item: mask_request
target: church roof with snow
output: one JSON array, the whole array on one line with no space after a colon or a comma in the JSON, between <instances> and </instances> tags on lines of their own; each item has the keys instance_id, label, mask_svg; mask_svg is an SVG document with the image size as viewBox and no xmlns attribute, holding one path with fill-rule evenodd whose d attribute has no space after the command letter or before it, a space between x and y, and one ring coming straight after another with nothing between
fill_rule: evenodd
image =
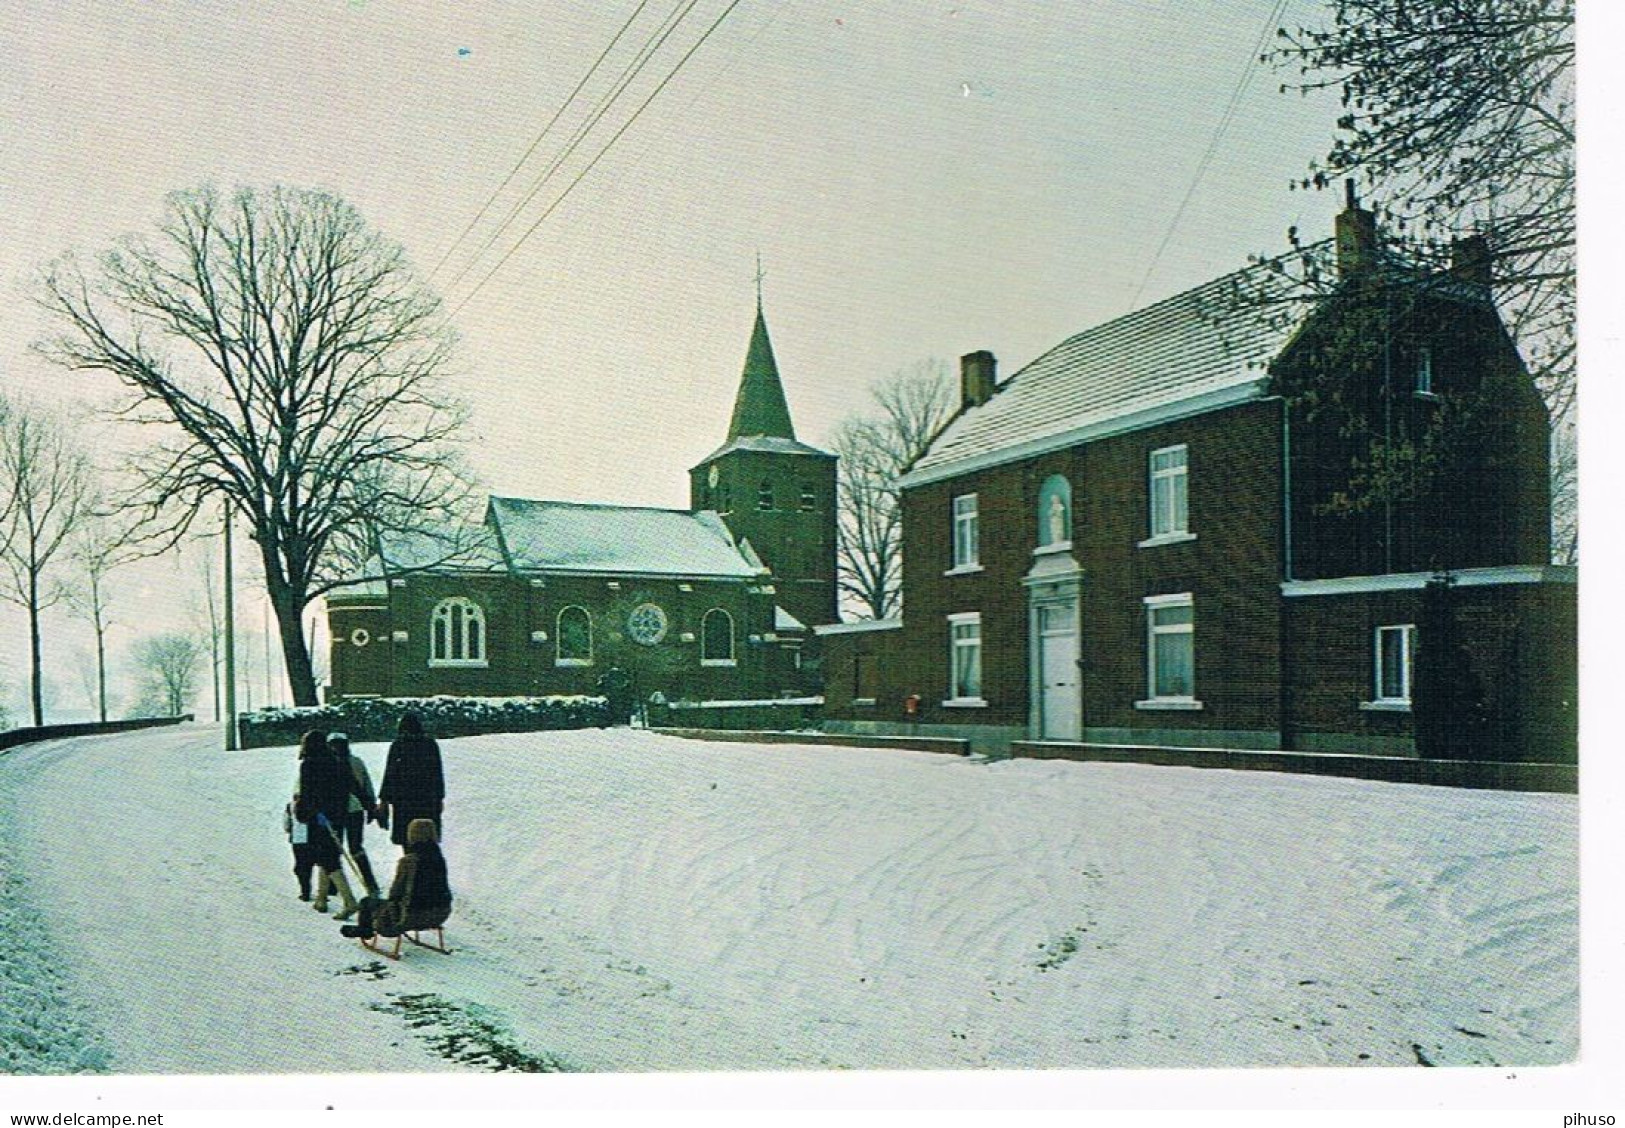
<instances>
[{"instance_id":1,"label":"church roof with snow","mask_svg":"<svg viewBox=\"0 0 1625 1128\"><path fill-rule=\"evenodd\" d=\"M431 572L439 574L504 573L509 568L494 534L486 527L464 525L439 534L426 531L385 533L381 538L380 551L366 560L355 579L334 590L328 598L341 602L386 595L388 576L411 572Z\"/></svg>"},{"instance_id":2,"label":"church roof with snow","mask_svg":"<svg viewBox=\"0 0 1625 1128\"><path fill-rule=\"evenodd\" d=\"M1282 349L1296 326L1279 308L1245 297L1270 284L1256 267L1220 278L1072 336L1016 373L985 403L967 409L954 418L900 482L906 486L920 484L1262 396L1268 386L1267 366Z\"/></svg>"},{"instance_id":3,"label":"church roof with snow","mask_svg":"<svg viewBox=\"0 0 1625 1128\"><path fill-rule=\"evenodd\" d=\"M708 463L725 454L738 450L780 454L798 454L833 460L835 455L795 440L772 436L747 436L730 440L700 461L699 466Z\"/></svg>"},{"instance_id":4,"label":"church roof with snow","mask_svg":"<svg viewBox=\"0 0 1625 1128\"><path fill-rule=\"evenodd\" d=\"M487 525L494 530L510 566L518 572L559 572L751 579L765 571L746 545L737 544L716 513L499 497L492 496L488 506Z\"/></svg>"}]
</instances>

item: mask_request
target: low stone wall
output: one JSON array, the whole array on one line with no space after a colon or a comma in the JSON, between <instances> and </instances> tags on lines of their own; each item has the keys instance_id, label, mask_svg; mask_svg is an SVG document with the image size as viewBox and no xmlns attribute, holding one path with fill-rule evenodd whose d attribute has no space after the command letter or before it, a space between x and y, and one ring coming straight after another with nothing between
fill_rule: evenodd
<instances>
[{"instance_id":1,"label":"low stone wall","mask_svg":"<svg viewBox=\"0 0 1625 1128\"><path fill-rule=\"evenodd\" d=\"M657 728L652 730L664 735L723 742L817 745L868 748L881 750L899 749L965 756L970 754L970 742L964 739L909 736L867 736L810 732L721 730L690 728Z\"/></svg>"},{"instance_id":2,"label":"low stone wall","mask_svg":"<svg viewBox=\"0 0 1625 1128\"><path fill-rule=\"evenodd\" d=\"M993 759L1008 758L1011 742L1027 738L1026 726L983 725L979 724L934 724L828 718L823 725L825 731L859 738L858 743L877 745L886 739L897 737L962 740L968 744L971 753Z\"/></svg>"},{"instance_id":3,"label":"low stone wall","mask_svg":"<svg viewBox=\"0 0 1625 1128\"><path fill-rule=\"evenodd\" d=\"M1011 754L1019 757L1273 772L1342 777L1449 787L1577 794L1577 767L1569 764L1422 760L1409 758L1248 750L1061 743L1024 741L1012 743Z\"/></svg>"},{"instance_id":4,"label":"low stone wall","mask_svg":"<svg viewBox=\"0 0 1625 1128\"><path fill-rule=\"evenodd\" d=\"M818 729L822 727L823 703L821 698L729 703L649 703L646 720L651 728L768 731Z\"/></svg>"},{"instance_id":5,"label":"low stone wall","mask_svg":"<svg viewBox=\"0 0 1625 1128\"><path fill-rule=\"evenodd\" d=\"M109 722L92 722L21 728L0 732L0 751L29 743L80 736L110 734L191 722L194 718L193 713L178 716L134 719Z\"/></svg>"}]
</instances>

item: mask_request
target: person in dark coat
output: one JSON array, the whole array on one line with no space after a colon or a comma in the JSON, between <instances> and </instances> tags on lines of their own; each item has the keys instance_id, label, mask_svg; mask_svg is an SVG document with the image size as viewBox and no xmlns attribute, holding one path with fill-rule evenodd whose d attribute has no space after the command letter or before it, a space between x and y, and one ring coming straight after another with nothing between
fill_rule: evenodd
<instances>
[{"instance_id":1,"label":"person in dark coat","mask_svg":"<svg viewBox=\"0 0 1625 1128\"><path fill-rule=\"evenodd\" d=\"M325 732L313 730L302 736L299 753L299 778L294 816L308 827L308 840L316 869L316 887L313 906L317 911L326 912L329 884L338 889L344 906L335 919L347 919L355 913L357 904L341 867L339 842L335 832L342 832L350 795L358 788L346 759L342 762L329 746Z\"/></svg>"},{"instance_id":2,"label":"person in dark coat","mask_svg":"<svg viewBox=\"0 0 1625 1128\"><path fill-rule=\"evenodd\" d=\"M347 937L368 938L377 935L392 937L442 927L451 914L452 900L444 857L438 845L433 820L415 819L408 826L406 848L397 866L387 900L369 896L362 899L356 924L343 926L340 931Z\"/></svg>"},{"instance_id":3,"label":"person in dark coat","mask_svg":"<svg viewBox=\"0 0 1625 1128\"><path fill-rule=\"evenodd\" d=\"M392 842L404 846L407 842L407 828L415 819L428 819L434 821L437 839L443 837L442 811L445 792L441 755L437 743L425 734L420 718L413 712L406 712L400 720L397 737L390 746L378 798L380 805L386 808Z\"/></svg>"}]
</instances>

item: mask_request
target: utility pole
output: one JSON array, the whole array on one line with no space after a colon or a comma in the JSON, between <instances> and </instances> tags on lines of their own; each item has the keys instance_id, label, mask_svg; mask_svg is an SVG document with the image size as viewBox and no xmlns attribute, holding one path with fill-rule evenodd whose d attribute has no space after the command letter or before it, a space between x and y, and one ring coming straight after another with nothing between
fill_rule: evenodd
<instances>
[{"instance_id":1,"label":"utility pole","mask_svg":"<svg viewBox=\"0 0 1625 1128\"><path fill-rule=\"evenodd\" d=\"M271 641L270 608L268 600L262 603L262 669L264 692L264 707L271 707L274 701L280 704L281 698L279 691L273 699L273 690L270 653Z\"/></svg>"},{"instance_id":2,"label":"utility pole","mask_svg":"<svg viewBox=\"0 0 1625 1128\"><path fill-rule=\"evenodd\" d=\"M225 661L224 690L225 750L237 750L239 746L237 723L236 698L233 561L230 506L228 501L224 516L224 587L223 600Z\"/></svg>"}]
</instances>

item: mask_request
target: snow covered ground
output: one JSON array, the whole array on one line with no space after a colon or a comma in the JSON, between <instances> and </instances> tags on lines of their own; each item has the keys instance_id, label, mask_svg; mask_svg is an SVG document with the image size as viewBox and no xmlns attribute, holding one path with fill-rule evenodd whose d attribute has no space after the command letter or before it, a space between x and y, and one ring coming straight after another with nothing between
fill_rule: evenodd
<instances>
[{"instance_id":1,"label":"snow covered ground","mask_svg":"<svg viewBox=\"0 0 1625 1128\"><path fill-rule=\"evenodd\" d=\"M701 743L624 730L481 737L447 741L447 853L458 904L447 934L455 955L413 950L393 965L338 937L335 924L299 902L278 817L295 773L291 748L221 753L213 729L185 728L55 742L0 755L0 929L0 1032L6 1072L201 1072L1098 1066L1529 1065L1572 1061L1578 1052L1578 808L1573 796L1507 794L1221 771L1027 761L989 763L904 751ZM369 850L386 881L396 850L373 829ZM378 773L383 746L359 748Z\"/></svg>"}]
</instances>

